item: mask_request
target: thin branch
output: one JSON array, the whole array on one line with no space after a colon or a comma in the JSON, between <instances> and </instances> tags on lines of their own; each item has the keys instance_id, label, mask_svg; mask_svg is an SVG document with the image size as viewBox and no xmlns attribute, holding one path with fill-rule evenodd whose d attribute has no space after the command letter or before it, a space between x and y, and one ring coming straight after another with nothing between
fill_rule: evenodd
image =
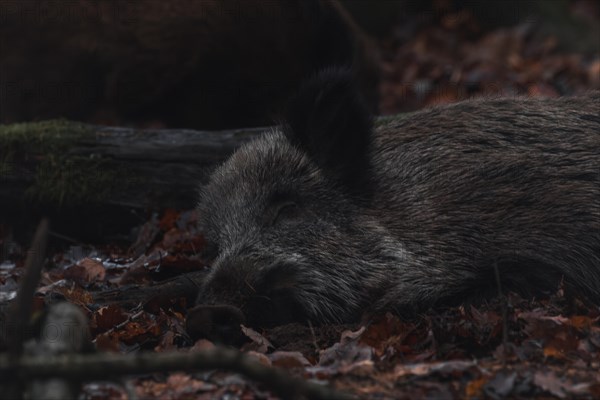
<instances>
[{"instance_id":1,"label":"thin branch","mask_svg":"<svg viewBox=\"0 0 600 400\"><path fill-rule=\"evenodd\" d=\"M508 305L507 307L508 298L503 294L502 289L498 264L497 258L494 262L494 268L495 278L497 286L498 295L501 300L502 304L502 323L503 327L502 331L503 351L502 353L503 357L502 363L505 366L508 353L508 317L507 313Z\"/></svg>"},{"instance_id":2,"label":"thin branch","mask_svg":"<svg viewBox=\"0 0 600 400\"><path fill-rule=\"evenodd\" d=\"M13 326L7 338L9 355L14 358L22 354L24 342L27 338L25 334L32 311L34 294L40 279L46 251L49 224L47 219L43 219L38 226L33 239L31 247L28 252L25 264L24 273L21 279L16 298L9 312L8 321Z\"/></svg>"},{"instance_id":3,"label":"thin branch","mask_svg":"<svg viewBox=\"0 0 600 400\"><path fill-rule=\"evenodd\" d=\"M6 356L0 356L0 382L8 376L7 371L15 370L21 379L60 377L65 379L83 381L102 380L129 374L142 374L155 372L190 371L221 369L241 374L265 385L282 398L336 399L354 399L352 395L336 391L328 387L309 382L293 377L282 371L262 364L235 350L217 348L201 352L179 353L141 353L124 355L120 354L102 353L90 355L71 355L42 357L23 356L15 363L11 364Z\"/></svg>"}]
</instances>

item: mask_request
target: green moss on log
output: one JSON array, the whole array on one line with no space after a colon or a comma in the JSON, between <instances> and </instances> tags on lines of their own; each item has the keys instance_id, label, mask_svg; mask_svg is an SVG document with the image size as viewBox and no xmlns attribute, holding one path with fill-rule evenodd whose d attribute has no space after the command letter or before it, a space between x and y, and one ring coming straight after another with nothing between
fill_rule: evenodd
<instances>
[{"instance_id":1,"label":"green moss on log","mask_svg":"<svg viewBox=\"0 0 600 400\"><path fill-rule=\"evenodd\" d=\"M84 140L94 140L94 130L89 126L79 123L61 120L27 123L7 125L0 125L0 172L1 176L10 176L14 171L16 166L30 165L32 169L26 172L32 175L31 183L24 194L30 200L59 205L71 205L95 203L106 199L111 191L119 190L124 172L119 167L109 160L91 156L78 156L69 154L69 150Z\"/></svg>"},{"instance_id":2,"label":"green moss on log","mask_svg":"<svg viewBox=\"0 0 600 400\"><path fill-rule=\"evenodd\" d=\"M111 191L116 190L118 179L122 174L107 160L76 157L49 156L40 163L37 169L37 173L32 184L25 194L31 199L42 202L48 202L63 205L83 204L100 202L108 197Z\"/></svg>"},{"instance_id":3,"label":"green moss on log","mask_svg":"<svg viewBox=\"0 0 600 400\"><path fill-rule=\"evenodd\" d=\"M25 152L24 146L26 146L26 152L30 154L35 153L43 155L50 152L65 151L79 140L86 137L93 135L93 131L85 124L63 120L52 120L41 122L12 124L8 125L0 125L0 156L4 157L8 154Z\"/></svg>"}]
</instances>

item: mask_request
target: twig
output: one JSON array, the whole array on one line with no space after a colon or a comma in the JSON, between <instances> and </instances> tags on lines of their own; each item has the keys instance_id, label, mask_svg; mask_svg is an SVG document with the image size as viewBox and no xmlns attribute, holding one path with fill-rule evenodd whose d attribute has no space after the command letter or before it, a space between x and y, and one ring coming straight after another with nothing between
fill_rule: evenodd
<instances>
[{"instance_id":1,"label":"twig","mask_svg":"<svg viewBox=\"0 0 600 400\"><path fill-rule=\"evenodd\" d=\"M142 353L125 355L108 353L85 355L76 354L40 357L23 356L12 365L6 356L0 355L0 382L7 379L9 370L16 371L21 379L47 378L56 377L78 381L101 380L129 374L142 374L155 372L192 371L220 369L239 373L268 387L283 398L298 398L343 400L355 398L354 396L336 391L330 388L296 378L274 368L263 365L235 350L217 348L200 352L184 353Z\"/></svg>"},{"instance_id":2,"label":"twig","mask_svg":"<svg viewBox=\"0 0 600 400\"><path fill-rule=\"evenodd\" d=\"M71 237L55 232L51 231L48 231L49 235L68 242L76 244L80 244L82 243L81 241Z\"/></svg>"},{"instance_id":3,"label":"twig","mask_svg":"<svg viewBox=\"0 0 600 400\"><path fill-rule=\"evenodd\" d=\"M116 303L122 306L135 306L141 302L145 304L152 300L171 299L183 297L191 303L195 300L199 289L207 274L207 270L202 270L187 273L151 286L130 286L97 293L93 297L94 302L104 305Z\"/></svg>"},{"instance_id":4,"label":"twig","mask_svg":"<svg viewBox=\"0 0 600 400\"><path fill-rule=\"evenodd\" d=\"M497 259L495 259L494 264L495 279L497 285L498 295L502 302L502 322L503 326L502 333L503 351L502 353L503 357L502 362L505 367L506 363L508 348L508 325L507 306L508 298L503 294L501 285L500 276Z\"/></svg>"},{"instance_id":5,"label":"twig","mask_svg":"<svg viewBox=\"0 0 600 400\"><path fill-rule=\"evenodd\" d=\"M313 342L314 349L315 351L315 355L318 355L319 353L319 349L314 329L312 324L310 320L307 320L308 324L311 334Z\"/></svg>"},{"instance_id":6,"label":"twig","mask_svg":"<svg viewBox=\"0 0 600 400\"><path fill-rule=\"evenodd\" d=\"M25 334L31 315L35 290L39 282L40 278L46 251L49 224L47 219L43 219L38 226L33 239L31 247L28 252L25 264L24 273L21 279L16 298L9 312L9 316L8 321L12 321L13 326L7 338L9 355L13 358L15 358L22 354L24 342L27 338Z\"/></svg>"},{"instance_id":7,"label":"twig","mask_svg":"<svg viewBox=\"0 0 600 400\"><path fill-rule=\"evenodd\" d=\"M136 320L144 314L144 310L141 310L132 315L131 315L124 321L114 326L102 334L107 335L108 335L121 329L127 325L128 324ZM96 339L95 338L92 342L92 343L96 343Z\"/></svg>"},{"instance_id":8,"label":"twig","mask_svg":"<svg viewBox=\"0 0 600 400\"><path fill-rule=\"evenodd\" d=\"M16 364L19 357L23 354L24 343L28 338L27 333L33 307L33 296L40 279L46 249L48 233L48 221L44 218L39 224L34 235L31 246L26 257L24 272L19 284L16 298L8 309L5 328L8 353L6 361L9 366L8 370L2 374L8 383L0 389L4 398L14 398L21 397L22 388L22 381L15 379L16 373L14 368L10 368L10 365Z\"/></svg>"}]
</instances>

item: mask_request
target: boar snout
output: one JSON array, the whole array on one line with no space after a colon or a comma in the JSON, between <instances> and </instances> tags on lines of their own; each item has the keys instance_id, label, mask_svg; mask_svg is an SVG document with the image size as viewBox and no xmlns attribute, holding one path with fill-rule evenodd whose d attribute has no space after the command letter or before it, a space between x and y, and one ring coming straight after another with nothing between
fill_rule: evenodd
<instances>
[{"instance_id":1,"label":"boar snout","mask_svg":"<svg viewBox=\"0 0 600 400\"><path fill-rule=\"evenodd\" d=\"M234 261L230 260L219 262L213 267L214 271L200 291L198 297L194 324L203 324L203 327L198 326L201 336L206 337L213 336L225 327L232 324L244 324L251 327L259 327L274 326L304 319L299 305L295 295L297 283L296 265L274 261L258 260L250 261L246 259ZM225 335L229 334L229 326Z\"/></svg>"},{"instance_id":2,"label":"boar snout","mask_svg":"<svg viewBox=\"0 0 600 400\"><path fill-rule=\"evenodd\" d=\"M205 338L213 341L222 342L228 344L241 344L243 337L241 326L245 321L245 317L243 313L239 308L228 305L199 305L189 310L186 322L186 331L194 338Z\"/></svg>"}]
</instances>

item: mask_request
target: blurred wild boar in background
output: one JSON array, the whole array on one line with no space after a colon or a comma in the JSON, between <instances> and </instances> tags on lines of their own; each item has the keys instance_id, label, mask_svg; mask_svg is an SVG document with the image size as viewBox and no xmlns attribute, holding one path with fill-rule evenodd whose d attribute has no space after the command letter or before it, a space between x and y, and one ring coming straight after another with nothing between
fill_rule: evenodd
<instances>
[{"instance_id":1,"label":"blurred wild boar in background","mask_svg":"<svg viewBox=\"0 0 600 400\"><path fill-rule=\"evenodd\" d=\"M208 185L203 188L199 209L202 225L213 254L212 271L188 317L188 328L193 334L221 337L243 322L258 327L294 321L341 322L357 320L366 311L392 310L405 313L485 294L496 294L496 267L503 287L528 294L557 289L560 279L600 305L600 92L580 97L553 99L502 98L467 101L384 120L373 130L369 112L354 85L350 73L330 68L305 84L291 105L287 123L241 148L214 173Z\"/></svg>"},{"instance_id":2,"label":"blurred wild boar in background","mask_svg":"<svg viewBox=\"0 0 600 400\"><path fill-rule=\"evenodd\" d=\"M174 128L218 129L267 125L305 77L329 65L354 64L357 78L372 110L376 110L379 73L377 52L340 4L333 0L250 1L244 0L171 0L105 1L89 0L57 1L16 0L0 2L0 124L62 117L87 122L119 125L157 123Z\"/></svg>"}]
</instances>

